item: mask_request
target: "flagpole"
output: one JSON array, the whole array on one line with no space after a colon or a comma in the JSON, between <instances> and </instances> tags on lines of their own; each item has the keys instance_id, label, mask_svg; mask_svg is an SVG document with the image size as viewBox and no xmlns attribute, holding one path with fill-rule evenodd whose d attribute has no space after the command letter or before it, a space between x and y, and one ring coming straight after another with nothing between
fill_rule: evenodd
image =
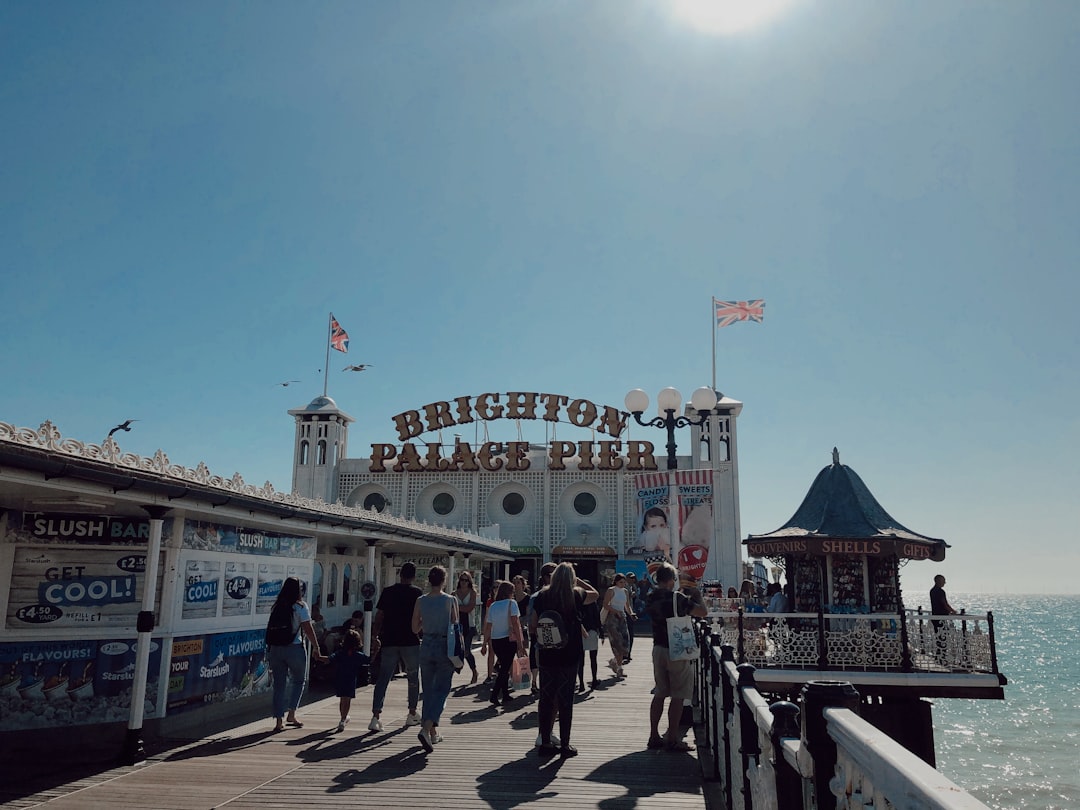
<instances>
[{"instance_id":1,"label":"flagpole","mask_svg":"<svg viewBox=\"0 0 1080 810\"><path fill-rule=\"evenodd\" d=\"M328 331L326 353L326 359L324 365L324 387L323 396L327 398L328 392L328 378L329 362L332 333L332 324L333 318L331 312L328 319Z\"/></svg>"},{"instance_id":2,"label":"flagpole","mask_svg":"<svg viewBox=\"0 0 1080 810\"><path fill-rule=\"evenodd\" d=\"M712 296L711 303L712 337L712 387L715 392L716 388L716 343L717 335L716 331L717 327L716 306L716 299Z\"/></svg>"}]
</instances>

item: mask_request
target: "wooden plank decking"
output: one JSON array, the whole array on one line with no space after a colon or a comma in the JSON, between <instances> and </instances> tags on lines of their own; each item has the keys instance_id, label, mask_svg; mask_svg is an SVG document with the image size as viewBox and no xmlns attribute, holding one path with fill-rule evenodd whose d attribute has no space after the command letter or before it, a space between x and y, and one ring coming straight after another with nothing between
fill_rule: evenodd
<instances>
[{"instance_id":1,"label":"wooden plank decking","mask_svg":"<svg viewBox=\"0 0 1080 810\"><path fill-rule=\"evenodd\" d=\"M534 746L537 730L536 700L520 694L509 709L490 708L487 686L467 686L468 670L456 677L440 729L445 740L427 755L416 740L417 727L405 728L406 684L400 675L389 686L381 733L368 732L372 686L359 690L346 731L337 734L338 700L330 696L301 707L302 728L271 734L272 721L260 720L162 754L139 766L119 768L10 803L9 807L55 810L121 810L225 808L229 810L326 807L381 808L393 807L486 808L509 810L516 807L693 810L706 808L705 787L696 755L647 750L651 639L637 638L627 680L617 682L606 667L600 674L601 688L577 697L572 742L581 754L567 760L539 758Z\"/></svg>"}]
</instances>

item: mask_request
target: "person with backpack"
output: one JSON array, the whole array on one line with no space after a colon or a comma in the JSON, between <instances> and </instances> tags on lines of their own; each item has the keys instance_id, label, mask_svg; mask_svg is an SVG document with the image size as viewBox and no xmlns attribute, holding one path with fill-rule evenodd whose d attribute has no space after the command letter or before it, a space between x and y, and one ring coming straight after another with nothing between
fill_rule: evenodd
<instances>
[{"instance_id":1,"label":"person with backpack","mask_svg":"<svg viewBox=\"0 0 1080 810\"><path fill-rule=\"evenodd\" d=\"M541 568L538 588L528 599L527 609L523 612L523 622L527 627L530 621L536 598L540 591L550 583L551 576L557 567L556 563L550 562L544 564ZM532 688L533 695L539 694L539 676L538 647L535 636L530 636L529 654Z\"/></svg>"},{"instance_id":2,"label":"person with backpack","mask_svg":"<svg viewBox=\"0 0 1080 810\"><path fill-rule=\"evenodd\" d=\"M563 758L575 756L578 752L570 743L575 684L579 660L583 654L581 613L585 605L596 603L599 593L584 580L578 579L571 563L560 563L552 575L550 584L538 593L529 620L531 634L537 638L540 673L540 690L538 710L540 737L540 754L550 756L559 753ZM552 733L556 714L559 722L558 746Z\"/></svg>"},{"instance_id":3,"label":"person with backpack","mask_svg":"<svg viewBox=\"0 0 1080 810\"><path fill-rule=\"evenodd\" d=\"M295 715L307 682L309 649L305 644L306 639L318 662L327 662L327 658L320 652L308 605L301 597L301 583L297 577L291 576L285 579L271 610L266 633L267 655L273 683L272 697L273 715L276 721L274 732L280 732L287 725L299 728L304 725ZM286 702L286 682L292 685Z\"/></svg>"}]
</instances>

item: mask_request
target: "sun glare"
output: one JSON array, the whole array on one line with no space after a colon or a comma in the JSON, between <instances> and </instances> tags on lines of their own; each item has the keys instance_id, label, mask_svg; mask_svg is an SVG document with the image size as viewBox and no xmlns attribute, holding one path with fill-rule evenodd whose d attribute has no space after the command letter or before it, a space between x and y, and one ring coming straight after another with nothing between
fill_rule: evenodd
<instances>
[{"instance_id":1,"label":"sun glare","mask_svg":"<svg viewBox=\"0 0 1080 810\"><path fill-rule=\"evenodd\" d=\"M797 0L669 0L673 11L677 17L687 22L702 32L723 35L736 34L762 26L772 21L797 2Z\"/></svg>"}]
</instances>

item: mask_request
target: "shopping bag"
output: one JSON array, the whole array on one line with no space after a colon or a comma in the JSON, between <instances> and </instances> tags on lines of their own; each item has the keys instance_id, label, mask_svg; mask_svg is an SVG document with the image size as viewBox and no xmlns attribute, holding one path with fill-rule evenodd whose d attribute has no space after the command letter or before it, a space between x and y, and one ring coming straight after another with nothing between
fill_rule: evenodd
<instances>
[{"instance_id":1,"label":"shopping bag","mask_svg":"<svg viewBox=\"0 0 1080 810\"><path fill-rule=\"evenodd\" d=\"M509 688L515 691L522 690L527 691L531 690L531 676L530 665L528 656L515 656L512 664Z\"/></svg>"},{"instance_id":2,"label":"shopping bag","mask_svg":"<svg viewBox=\"0 0 1080 810\"><path fill-rule=\"evenodd\" d=\"M447 653L456 672L460 672L464 666L465 660L463 635L460 624L452 621L449 624L447 634Z\"/></svg>"},{"instance_id":3,"label":"shopping bag","mask_svg":"<svg viewBox=\"0 0 1080 810\"><path fill-rule=\"evenodd\" d=\"M700 648L697 641L692 617L688 615L678 616L678 592L673 590L673 617L666 619L669 647L669 661L684 661L697 660L700 656Z\"/></svg>"}]
</instances>

